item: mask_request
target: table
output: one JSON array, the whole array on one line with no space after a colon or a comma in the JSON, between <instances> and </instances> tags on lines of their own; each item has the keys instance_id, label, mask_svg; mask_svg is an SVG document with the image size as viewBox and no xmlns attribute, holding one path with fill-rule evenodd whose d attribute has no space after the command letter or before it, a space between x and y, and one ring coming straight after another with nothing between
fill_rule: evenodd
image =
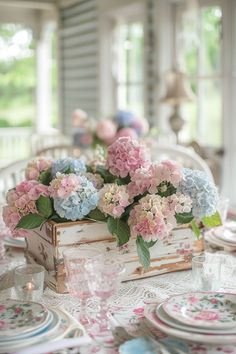
<instances>
[{"instance_id":1,"label":"table","mask_svg":"<svg viewBox=\"0 0 236 354\"><path fill-rule=\"evenodd\" d=\"M145 325L145 320L143 315L143 311L146 304L161 302L165 300L170 296L174 294L179 294L193 290L191 279L191 271L180 271L156 276L140 280L130 281L121 284L120 288L117 294L110 300L109 304L115 320L120 326L125 328L129 333L136 337L144 335ZM69 312L75 319L80 305L79 300L74 298L68 294L58 294L47 288L46 287L42 301L46 306L63 308ZM236 353L236 346L213 346L194 344L189 344L189 353L194 354ZM17 265L25 262L22 252L9 252L10 263L1 266L0 276L5 270L9 271ZM4 281L0 281L0 301L8 297L13 295L14 290L11 285L10 277ZM90 299L88 302L89 311L93 312L97 305L97 299ZM111 342L110 347L103 350L102 354L108 351L116 354L117 350ZM164 336L157 330L153 328L150 330L159 338ZM4 288L8 289L2 290Z\"/></svg>"}]
</instances>

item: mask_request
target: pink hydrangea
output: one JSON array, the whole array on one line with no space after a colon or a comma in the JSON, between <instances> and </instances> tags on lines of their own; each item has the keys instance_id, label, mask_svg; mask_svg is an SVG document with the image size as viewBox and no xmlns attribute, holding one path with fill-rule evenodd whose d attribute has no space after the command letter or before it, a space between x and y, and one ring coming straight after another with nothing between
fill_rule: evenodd
<instances>
[{"instance_id":1,"label":"pink hydrangea","mask_svg":"<svg viewBox=\"0 0 236 354\"><path fill-rule=\"evenodd\" d=\"M131 202L126 186L122 185L123 186L119 186L116 184L111 183L109 184L105 184L103 188L99 191L99 197L98 208L105 214L111 215L111 216L115 218L119 218L123 213L125 209Z\"/></svg>"},{"instance_id":2,"label":"pink hydrangea","mask_svg":"<svg viewBox=\"0 0 236 354\"><path fill-rule=\"evenodd\" d=\"M98 190L102 188L104 184L104 179L99 174L95 173L86 172L84 175L91 183L92 181L92 183L97 190L98 188Z\"/></svg>"},{"instance_id":3,"label":"pink hydrangea","mask_svg":"<svg viewBox=\"0 0 236 354\"><path fill-rule=\"evenodd\" d=\"M170 182L175 188L182 179L182 175L180 166L171 161L167 160L160 163L153 163L148 166L144 168L137 169L131 176L131 181L128 186L128 189L131 196L141 195L147 191L152 194L157 193L157 188L162 182L166 182L166 183ZM167 186L163 186L164 189Z\"/></svg>"},{"instance_id":4,"label":"pink hydrangea","mask_svg":"<svg viewBox=\"0 0 236 354\"><path fill-rule=\"evenodd\" d=\"M157 186L161 184L163 182L169 182L175 187L177 187L183 177L181 170L181 166L178 164L172 161L168 160L165 160L160 163L155 163L150 165L150 173L151 175L149 192L152 193L156 193L157 191Z\"/></svg>"},{"instance_id":5,"label":"pink hydrangea","mask_svg":"<svg viewBox=\"0 0 236 354\"><path fill-rule=\"evenodd\" d=\"M75 191L79 183L79 181L78 176L74 174L70 174L66 175L67 174L56 173L56 178L51 181L49 188L50 196L54 198L65 198L69 196L73 191Z\"/></svg>"},{"instance_id":6,"label":"pink hydrangea","mask_svg":"<svg viewBox=\"0 0 236 354\"><path fill-rule=\"evenodd\" d=\"M147 120L148 119L140 118L136 118L131 125L132 128L136 131L138 135L144 135L148 133L149 129L149 124Z\"/></svg>"},{"instance_id":7,"label":"pink hydrangea","mask_svg":"<svg viewBox=\"0 0 236 354\"><path fill-rule=\"evenodd\" d=\"M15 229L21 217L26 215L30 213L38 213L36 206L36 200L41 196L49 196L48 187L34 180L29 181L23 181L13 189L8 192L6 197L7 205L3 209L3 219L6 225L10 230L13 236L25 236L28 234L27 231L19 229Z\"/></svg>"},{"instance_id":8,"label":"pink hydrangea","mask_svg":"<svg viewBox=\"0 0 236 354\"><path fill-rule=\"evenodd\" d=\"M135 237L142 236L144 240L148 242L157 240L162 239L168 235L168 231L162 211L162 198L158 195L147 195L139 200L139 203L131 210L128 222L131 231L131 235Z\"/></svg>"},{"instance_id":9,"label":"pink hydrangea","mask_svg":"<svg viewBox=\"0 0 236 354\"><path fill-rule=\"evenodd\" d=\"M149 165L150 161L150 156L145 146L139 143L139 142L128 137L123 137L115 141L108 149L107 156L106 167L113 175L122 177L123 178L129 175L131 176L137 169Z\"/></svg>"},{"instance_id":10,"label":"pink hydrangea","mask_svg":"<svg viewBox=\"0 0 236 354\"><path fill-rule=\"evenodd\" d=\"M39 177L41 172L44 171L49 170L47 169L51 168L52 163L52 159L51 158L41 157L37 157L29 162L26 168L25 175L26 179L29 180L38 180Z\"/></svg>"},{"instance_id":11,"label":"pink hydrangea","mask_svg":"<svg viewBox=\"0 0 236 354\"><path fill-rule=\"evenodd\" d=\"M150 187L150 181L151 177L150 168L143 168L141 167L135 171L131 177L131 181L127 186L130 196L133 197L139 195L141 195L148 191L148 190Z\"/></svg>"},{"instance_id":12,"label":"pink hydrangea","mask_svg":"<svg viewBox=\"0 0 236 354\"><path fill-rule=\"evenodd\" d=\"M104 141L109 141L114 140L116 134L117 128L116 124L112 121L107 119L99 122L98 123L96 129L96 134L98 138Z\"/></svg>"},{"instance_id":13,"label":"pink hydrangea","mask_svg":"<svg viewBox=\"0 0 236 354\"><path fill-rule=\"evenodd\" d=\"M129 127L126 127L122 128L118 131L116 135L116 139L120 138L121 137L130 137L132 139L137 139L138 137L138 135L135 129Z\"/></svg>"}]
</instances>

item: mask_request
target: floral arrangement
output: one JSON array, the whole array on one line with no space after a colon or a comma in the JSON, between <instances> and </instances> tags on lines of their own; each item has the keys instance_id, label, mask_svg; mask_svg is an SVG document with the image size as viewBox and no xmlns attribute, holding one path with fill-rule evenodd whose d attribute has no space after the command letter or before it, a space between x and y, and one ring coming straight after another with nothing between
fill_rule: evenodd
<instances>
[{"instance_id":1,"label":"floral arrangement","mask_svg":"<svg viewBox=\"0 0 236 354\"><path fill-rule=\"evenodd\" d=\"M133 113L128 111L120 110L110 119L104 119L93 125L92 121L83 110L76 110L73 114L73 126L76 127L74 133L74 144L83 147L87 147L98 144L107 146L114 142L117 139L121 137L129 137L133 139L137 139L138 137L143 136L147 134L149 130L149 125L147 120L143 118L138 117Z\"/></svg>"},{"instance_id":2,"label":"floral arrangement","mask_svg":"<svg viewBox=\"0 0 236 354\"><path fill-rule=\"evenodd\" d=\"M149 249L159 240L171 237L171 230L178 225L190 223L196 235L200 236L199 221L207 227L218 226L221 222L216 207L218 203L218 197L217 190L214 184L204 172L185 168L172 161L152 162L146 146L129 137L122 137L108 147L107 156L104 163L93 161L86 165L83 160L71 158L64 158L55 161L41 157L35 159L28 164L25 175L26 179L7 193L7 204L3 210L3 219L15 237L28 235L28 230L39 227L48 220L60 221L89 219L107 222L108 229L117 239L118 246L122 246L128 242L131 237L136 239L137 251L142 264L146 269L150 263L150 254Z\"/></svg>"}]
</instances>

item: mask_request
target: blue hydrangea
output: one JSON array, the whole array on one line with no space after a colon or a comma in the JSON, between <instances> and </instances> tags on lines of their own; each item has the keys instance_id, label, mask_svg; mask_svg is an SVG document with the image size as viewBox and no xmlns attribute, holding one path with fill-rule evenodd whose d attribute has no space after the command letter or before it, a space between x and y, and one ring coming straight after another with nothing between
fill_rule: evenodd
<instances>
[{"instance_id":1,"label":"blue hydrangea","mask_svg":"<svg viewBox=\"0 0 236 354\"><path fill-rule=\"evenodd\" d=\"M98 194L96 189L90 181L84 176L80 176L80 182L78 185L77 190L73 192L66 198L54 198L54 207L58 215L63 218L74 221L83 219L87 215L89 214L91 210L95 209L98 203L98 198L99 200Z\"/></svg>"},{"instance_id":2,"label":"blue hydrangea","mask_svg":"<svg viewBox=\"0 0 236 354\"><path fill-rule=\"evenodd\" d=\"M202 171L188 169L184 167L183 171L183 175L184 175L183 179L180 183L178 188L178 192L182 193L189 196L192 200L193 205L192 209L192 213L194 217L201 218L205 216L211 216L216 212L216 208L218 203L218 194L216 186L206 173Z\"/></svg>"},{"instance_id":3,"label":"blue hydrangea","mask_svg":"<svg viewBox=\"0 0 236 354\"><path fill-rule=\"evenodd\" d=\"M117 123L119 127L127 127L131 126L131 125L135 120L135 115L131 112L127 111L119 110L114 117L115 122Z\"/></svg>"},{"instance_id":4,"label":"blue hydrangea","mask_svg":"<svg viewBox=\"0 0 236 354\"><path fill-rule=\"evenodd\" d=\"M79 174L82 172L86 172L86 166L83 160L75 158L68 157L66 158L61 158L57 160L52 163L52 176L55 177L57 172L64 173L74 173L78 175Z\"/></svg>"}]
</instances>

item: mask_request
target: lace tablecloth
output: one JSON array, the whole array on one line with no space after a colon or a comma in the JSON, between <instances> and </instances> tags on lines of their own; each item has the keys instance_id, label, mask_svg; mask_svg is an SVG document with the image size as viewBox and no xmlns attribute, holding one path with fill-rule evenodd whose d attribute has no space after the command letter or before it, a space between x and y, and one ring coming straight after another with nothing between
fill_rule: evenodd
<instances>
[{"instance_id":1,"label":"lace tablecloth","mask_svg":"<svg viewBox=\"0 0 236 354\"><path fill-rule=\"evenodd\" d=\"M114 317L118 324L126 329L127 331L135 336L142 336L143 334L141 323L143 319L143 310L146 304L162 302L172 295L187 292L193 290L191 275L191 271L181 271L152 277L140 280L130 281L122 283L117 294L111 299L109 304ZM12 286L11 268L25 262L23 255L19 253L9 255L9 262L5 264L1 265L0 279L0 300L4 300L5 298L14 296L14 290ZM46 306L63 308L69 312L72 316L77 317L77 313L79 309L80 304L79 300L67 294L58 294L47 288L46 287L42 301ZM189 353L209 354L218 353L236 353L236 346L229 346L215 347L204 345L189 344ZM92 311L97 308L97 299L89 299L88 304L89 310ZM8 276L1 276L7 270Z\"/></svg>"}]
</instances>

